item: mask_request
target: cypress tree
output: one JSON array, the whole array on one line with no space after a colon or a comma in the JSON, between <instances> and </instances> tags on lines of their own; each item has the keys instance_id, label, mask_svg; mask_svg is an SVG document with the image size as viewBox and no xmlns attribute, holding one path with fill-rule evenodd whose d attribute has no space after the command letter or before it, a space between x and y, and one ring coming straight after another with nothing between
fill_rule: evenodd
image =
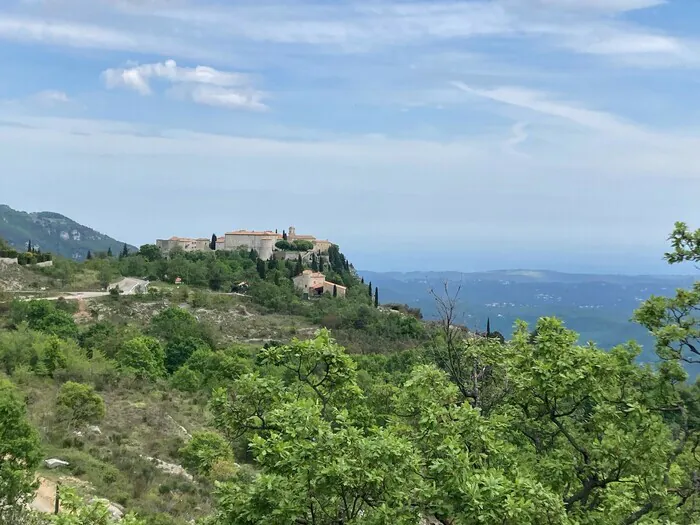
<instances>
[{"instance_id":1,"label":"cypress tree","mask_svg":"<svg viewBox=\"0 0 700 525\"><path fill-rule=\"evenodd\" d=\"M249 253L249 258L253 261L257 261L258 257L258 254L252 247Z\"/></svg>"},{"instance_id":2,"label":"cypress tree","mask_svg":"<svg viewBox=\"0 0 700 525\"><path fill-rule=\"evenodd\" d=\"M303 272L303 263L302 258L300 253L298 257L295 270L295 275L301 275Z\"/></svg>"},{"instance_id":3,"label":"cypress tree","mask_svg":"<svg viewBox=\"0 0 700 525\"><path fill-rule=\"evenodd\" d=\"M212 233L211 242L209 243L209 247L211 250L215 250L216 248L217 240L218 240L216 235Z\"/></svg>"},{"instance_id":4,"label":"cypress tree","mask_svg":"<svg viewBox=\"0 0 700 525\"><path fill-rule=\"evenodd\" d=\"M283 232L282 236L284 241L287 241L288 239L288 238L287 234L285 230L283 230Z\"/></svg>"},{"instance_id":5,"label":"cypress tree","mask_svg":"<svg viewBox=\"0 0 700 525\"><path fill-rule=\"evenodd\" d=\"M490 322L490 318L487 318L486 336L487 338L491 336Z\"/></svg>"},{"instance_id":6,"label":"cypress tree","mask_svg":"<svg viewBox=\"0 0 700 525\"><path fill-rule=\"evenodd\" d=\"M311 269L315 272L317 272L319 269L317 260L316 255L314 252L312 255Z\"/></svg>"},{"instance_id":7,"label":"cypress tree","mask_svg":"<svg viewBox=\"0 0 700 525\"><path fill-rule=\"evenodd\" d=\"M374 304L376 308L377 306L378 308L379 304L378 287L376 287L375 289L374 300Z\"/></svg>"},{"instance_id":8,"label":"cypress tree","mask_svg":"<svg viewBox=\"0 0 700 525\"><path fill-rule=\"evenodd\" d=\"M361 284L364 284L364 277L362 277L361 280Z\"/></svg>"},{"instance_id":9,"label":"cypress tree","mask_svg":"<svg viewBox=\"0 0 700 525\"><path fill-rule=\"evenodd\" d=\"M91 260L93 258L92 254L90 250L88 250L86 258L87 260Z\"/></svg>"},{"instance_id":10,"label":"cypress tree","mask_svg":"<svg viewBox=\"0 0 700 525\"><path fill-rule=\"evenodd\" d=\"M368 291L370 299L372 299L373 289L371 281L370 280L368 287Z\"/></svg>"},{"instance_id":11,"label":"cypress tree","mask_svg":"<svg viewBox=\"0 0 700 525\"><path fill-rule=\"evenodd\" d=\"M33 250L31 239L29 239L27 245L27 252L32 252Z\"/></svg>"},{"instance_id":12,"label":"cypress tree","mask_svg":"<svg viewBox=\"0 0 700 525\"><path fill-rule=\"evenodd\" d=\"M123 258L128 256L129 252L128 253L128 248L126 243L124 243L123 246L120 256L120 258Z\"/></svg>"},{"instance_id":13,"label":"cypress tree","mask_svg":"<svg viewBox=\"0 0 700 525\"><path fill-rule=\"evenodd\" d=\"M260 277L263 281L266 277L266 272L267 268L265 263L263 260L259 259L257 261L257 270Z\"/></svg>"},{"instance_id":14,"label":"cypress tree","mask_svg":"<svg viewBox=\"0 0 700 525\"><path fill-rule=\"evenodd\" d=\"M333 289L333 297L337 297L337 286L338 285L334 284Z\"/></svg>"},{"instance_id":15,"label":"cypress tree","mask_svg":"<svg viewBox=\"0 0 700 525\"><path fill-rule=\"evenodd\" d=\"M319 271L319 272L323 273L324 271L324 261L323 256L319 255L318 261Z\"/></svg>"},{"instance_id":16,"label":"cypress tree","mask_svg":"<svg viewBox=\"0 0 700 525\"><path fill-rule=\"evenodd\" d=\"M274 256L272 256L268 261L268 270L273 270L278 268L278 263Z\"/></svg>"},{"instance_id":17,"label":"cypress tree","mask_svg":"<svg viewBox=\"0 0 700 525\"><path fill-rule=\"evenodd\" d=\"M108 248L107 255L108 257L112 257L113 255L112 251L111 246Z\"/></svg>"}]
</instances>

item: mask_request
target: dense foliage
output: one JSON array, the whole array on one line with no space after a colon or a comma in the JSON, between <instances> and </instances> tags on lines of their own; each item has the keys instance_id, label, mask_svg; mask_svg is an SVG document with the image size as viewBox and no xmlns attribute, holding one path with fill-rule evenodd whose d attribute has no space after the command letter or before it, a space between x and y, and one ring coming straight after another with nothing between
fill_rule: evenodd
<instances>
[{"instance_id":1,"label":"dense foliage","mask_svg":"<svg viewBox=\"0 0 700 525\"><path fill-rule=\"evenodd\" d=\"M422 324L419 313L405 307L375 308L376 289L358 282L343 255L332 249L325 261L327 272L350 286L345 300L329 296L304 302L291 286L292 269L277 261L266 262L264 279L256 255L251 253L175 254L170 260L149 247L120 259L97 257L84 266L102 265L124 275L134 260L173 278L172 268L197 272L201 286L212 288L210 268L227 277L218 284L246 280L250 285L247 301L264 311L299 315L320 327L315 335L259 345L231 343L179 303L211 304L220 294L177 290L167 296L160 292L137 299L158 311L143 325L115 323L106 318L77 325L68 305L49 301L14 302L5 307L0 342L0 365L8 379L0 382L0 513L16 508L13 520L34 519L13 503L30 499L41 445L76 461L78 475L98 471L90 480L106 495L140 514L125 518L130 525L188 522L194 518L207 525L298 524L318 525L443 524L691 524L700 522L700 385L688 385L682 363L700 359L700 289L679 290L674 298L651 297L634 315L657 337L658 367L637 365L640 347L632 342L608 351L578 343L578 337L555 318L541 318L535 327L518 322L509 340L456 327L447 299L442 324ZM140 402L121 400L132 392L152 403L173 398L192 403L198 416L196 430L166 447L125 437L125 430L112 430L102 441L86 439L87 427L136 410ZM101 503L87 504L67 490L63 513L45 520L68 525L106 522L107 510ZM673 235L669 262L700 262L700 234L679 223ZM183 466L192 478L156 473L146 457L154 448ZM40 390L53 391L53 403L41 412ZM149 417L146 413L131 423L143 433ZM128 299L106 299L116 309ZM348 340L352 355L338 342ZM20 392L27 392L28 411Z\"/></svg>"}]
</instances>

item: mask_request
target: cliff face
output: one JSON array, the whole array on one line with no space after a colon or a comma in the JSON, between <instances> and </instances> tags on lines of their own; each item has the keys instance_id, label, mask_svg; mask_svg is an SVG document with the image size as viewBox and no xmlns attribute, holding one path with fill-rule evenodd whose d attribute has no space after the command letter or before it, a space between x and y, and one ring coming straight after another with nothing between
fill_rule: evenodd
<instances>
[{"instance_id":1,"label":"cliff face","mask_svg":"<svg viewBox=\"0 0 700 525\"><path fill-rule=\"evenodd\" d=\"M73 259L80 260L84 259L89 251L95 253L111 249L116 255L122 248L124 243L76 222L69 218L55 212L47 212L29 213L15 210L5 205L0 205L0 238L4 238L8 243L17 249L24 249L30 240L35 248Z\"/></svg>"}]
</instances>

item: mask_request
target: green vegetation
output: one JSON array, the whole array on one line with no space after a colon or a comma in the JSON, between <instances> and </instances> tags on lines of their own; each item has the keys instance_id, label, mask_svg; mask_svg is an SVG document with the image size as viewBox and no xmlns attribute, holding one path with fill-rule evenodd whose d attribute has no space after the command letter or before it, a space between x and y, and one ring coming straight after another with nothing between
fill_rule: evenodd
<instances>
[{"instance_id":1,"label":"green vegetation","mask_svg":"<svg viewBox=\"0 0 700 525\"><path fill-rule=\"evenodd\" d=\"M50 252L56 255L70 259L84 259L89 251L93 254L106 251L112 246L116 249L122 246L122 243L57 213L49 212L28 213L15 210L5 205L0 205L0 238L4 239L13 249L19 252L44 253ZM3 246L0 246L0 257L14 257L17 255L2 255Z\"/></svg>"},{"instance_id":2,"label":"green vegetation","mask_svg":"<svg viewBox=\"0 0 700 525\"><path fill-rule=\"evenodd\" d=\"M691 524L700 522L700 457L700 385L687 385L682 363L700 359L700 289L679 290L674 298L649 298L635 315L655 335L661 363L654 368L635 363L641 349L634 341L606 352L592 345L577 345L577 336L555 318L541 318L534 327L518 322L508 342L499 334L471 332L455 323L455 301L448 291L437 298L441 322L422 323L420 312L401 305L378 306L378 291L358 280L346 258L336 250L328 251L326 277L349 288L345 300L331 295L304 301L290 283L299 262L259 262L254 252L175 254L166 259L150 246L118 258L97 257L75 267L75 275L95 271L97 262L119 275L155 273L160 282L147 294L95 301L87 321L68 304L48 301L10 302L0 307L0 366L5 377L0 383L0 513L4 502L28 501L41 452L70 462L69 473L90 485L66 488L63 514L43 518L44 523L82 524L105 523L106 509L98 503L85 505L86 496L96 494L128 507L128 525L184 524L194 521L202 525L344 525L419 524L423 518L437 524ZM258 341L230 337L256 316L311 328L298 338L294 326L282 340ZM700 234L679 223L673 235L669 262L700 262ZM217 290L245 280L249 289L245 297L221 294ZM41 523L17 505L11 523ZM181 275L186 285L172 284Z\"/></svg>"}]
</instances>

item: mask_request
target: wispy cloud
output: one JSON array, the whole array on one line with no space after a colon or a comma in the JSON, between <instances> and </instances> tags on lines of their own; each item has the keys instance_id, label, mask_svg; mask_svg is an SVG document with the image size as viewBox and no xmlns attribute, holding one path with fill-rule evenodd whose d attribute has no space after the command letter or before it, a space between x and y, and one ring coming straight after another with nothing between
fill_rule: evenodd
<instances>
[{"instance_id":1,"label":"wispy cloud","mask_svg":"<svg viewBox=\"0 0 700 525\"><path fill-rule=\"evenodd\" d=\"M182 84L170 92L174 95L192 100L195 103L232 109L248 109L259 110L267 108L262 102L263 93L253 88L251 78L247 75L241 73L218 70L207 66L197 66L193 68L179 66L171 59L161 63L144 64L126 68L113 68L103 71L102 77L107 87L111 89L121 87L133 90L142 95L152 95L151 80L158 79L174 84Z\"/></svg>"},{"instance_id":2,"label":"wispy cloud","mask_svg":"<svg viewBox=\"0 0 700 525\"><path fill-rule=\"evenodd\" d=\"M624 121L618 117L606 112L588 109L573 102L561 101L556 100L548 93L517 87L506 86L489 89L476 88L461 82L453 82L454 86L463 91L470 94L502 103L523 108L546 115L561 118L587 128L621 134L635 134L641 132L638 127Z\"/></svg>"},{"instance_id":3,"label":"wispy cloud","mask_svg":"<svg viewBox=\"0 0 700 525\"><path fill-rule=\"evenodd\" d=\"M66 93L62 91L52 90L46 90L35 94L32 98L38 102L42 104L51 105L56 105L65 104L71 102L71 100Z\"/></svg>"},{"instance_id":4,"label":"wispy cloud","mask_svg":"<svg viewBox=\"0 0 700 525\"><path fill-rule=\"evenodd\" d=\"M29 10L34 16L19 16L8 14L0 15L0 38L57 45L160 53L172 56L222 58L221 46L238 42L306 45L324 53L341 52L365 52L385 46L493 37L522 38L545 41L554 48L561 47L580 53L602 55L665 55L679 57L689 63L697 44L663 34L632 23L625 23L613 15L664 5L664 0L474 0L467 2L451 0L396 2L385 0L369 3L357 1L330 3L302 2L291 4L282 1L260 4L245 1L233 3L220 2L166 1L143 2L127 1L95 2L88 11L94 23L88 24L70 17L82 3L77 0L64 0L63 16L68 18L47 20L38 9Z\"/></svg>"}]
</instances>

